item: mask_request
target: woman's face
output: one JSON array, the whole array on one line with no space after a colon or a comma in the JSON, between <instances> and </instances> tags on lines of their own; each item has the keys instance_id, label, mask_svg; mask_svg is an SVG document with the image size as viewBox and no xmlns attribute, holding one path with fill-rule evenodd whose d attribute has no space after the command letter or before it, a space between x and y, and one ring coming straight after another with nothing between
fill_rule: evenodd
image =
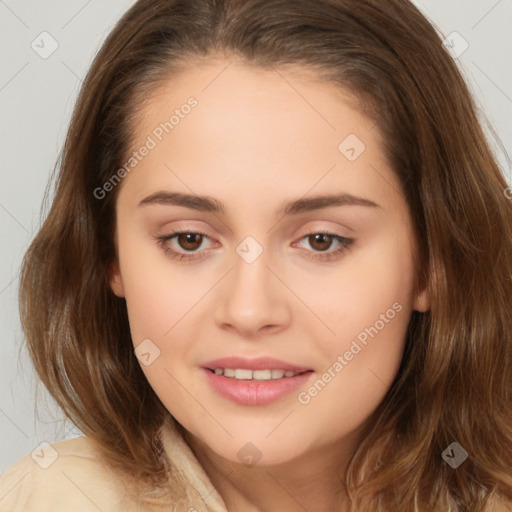
<instances>
[{"instance_id":1,"label":"woman's face","mask_svg":"<svg viewBox=\"0 0 512 512\"><path fill-rule=\"evenodd\" d=\"M197 65L172 78L141 111L132 152L127 157L117 203L117 243L119 262L112 269L112 290L126 300L133 343L147 379L169 412L197 439L222 458L237 462L267 464L281 463L323 450L341 449L384 398L399 368L412 309L428 310L428 298L423 290L415 294L414 241L410 214L399 183L384 156L376 125L353 109L346 96L335 85L313 80L313 74L298 69L265 71L223 60Z\"/></svg>"}]
</instances>

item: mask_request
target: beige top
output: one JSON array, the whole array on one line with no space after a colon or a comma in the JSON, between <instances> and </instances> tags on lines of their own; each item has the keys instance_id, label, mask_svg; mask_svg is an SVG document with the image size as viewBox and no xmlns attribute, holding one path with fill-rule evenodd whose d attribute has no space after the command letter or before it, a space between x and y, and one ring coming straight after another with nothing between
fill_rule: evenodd
<instances>
[{"instance_id":1,"label":"beige top","mask_svg":"<svg viewBox=\"0 0 512 512\"><path fill-rule=\"evenodd\" d=\"M13 464L0 477L0 512L143 512L156 510L164 512L227 512L226 506L195 456L174 426L162 431L162 442L169 458L179 470L188 485L188 497L163 508L157 507L142 507L134 501L127 490L130 484L124 481L105 464L95 443L90 439L83 437L43 446ZM488 510L495 512L511 512L510 504L495 499Z\"/></svg>"},{"instance_id":2,"label":"beige top","mask_svg":"<svg viewBox=\"0 0 512 512\"><path fill-rule=\"evenodd\" d=\"M148 510L137 505L126 492L126 486L119 476L106 465L95 443L88 438L83 437L42 446L9 467L0 477L0 512L127 512ZM189 447L176 429L170 428L162 431L162 441L168 457L179 469L190 485L193 498L184 502L174 504L174 509L165 508L166 512L201 512L205 510L216 512L227 512L225 504Z\"/></svg>"}]
</instances>

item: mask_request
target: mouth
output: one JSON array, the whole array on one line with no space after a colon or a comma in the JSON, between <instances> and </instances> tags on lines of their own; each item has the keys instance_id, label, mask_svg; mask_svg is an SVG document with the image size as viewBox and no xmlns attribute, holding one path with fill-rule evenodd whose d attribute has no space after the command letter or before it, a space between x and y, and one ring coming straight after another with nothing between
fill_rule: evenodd
<instances>
[{"instance_id":1,"label":"mouth","mask_svg":"<svg viewBox=\"0 0 512 512\"><path fill-rule=\"evenodd\" d=\"M272 358L264 357L256 359L249 359L238 357L228 357L204 363L201 369L205 375L207 381L211 388L222 397L242 405L264 405L285 398L300 387L305 385L314 373L313 369L302 367Z\"/></svg>"}]
</instances>

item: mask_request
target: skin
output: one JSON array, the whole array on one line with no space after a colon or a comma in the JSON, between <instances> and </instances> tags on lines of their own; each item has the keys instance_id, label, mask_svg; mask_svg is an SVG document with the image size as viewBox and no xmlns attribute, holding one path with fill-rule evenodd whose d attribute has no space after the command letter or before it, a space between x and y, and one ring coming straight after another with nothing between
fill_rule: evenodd
<instances>
[{"instance_id":1,"label":"skin","mask_svg":"<svg viewBox=\"0 0 512 512\"><path fill-rule=\"evenodd\" d=\"M119 260L111 268L111 288L118 297L125 296L134 346L149 338L161 353L149 366L142 366L147 379L168 410L188 430L187 441L230 510L263 511L344 510L346 502L339 477L360 441L360 428L384 398L398 370L403 352L407 327L413 310L427 311L430 301L424 288L417 287L413 256L415 245L410 213L399 182L384 155L378 128L355 108L351 97L338 86L317 80L309 70L297 68L264 71L221 58L192 65L168 81L141 109L133 149L140 147L155 128L193 95L199 103L122 181L117 202L116 244ZM309 389L365 329L373 325L397 302L402 308L307 405L299 402L296 391L267 406L243 406L220 396L209 385L199 367L208 360L234 355L250 358L269 356L315 370L302 391ZM276 213L285 201L337 192L353 194L377 203L378 207L354 205L332 206L285 217ZM224 215L167 204L139 204L141 200L161 190L211 196L226 205ZM185 254L191 246L175 238L162 248L157 238L174 232L204 232L209 236L191 241L196 260L181 261L171 258L169 248ZM329 261L314 258L341 248L335 239L315 243L313 235L321 230L356 240L346 250ZM353 163L337 147L350 134L356 134L367 148ZM247 236L252 236L264 250L254 262L248 264L235 250ZM256 465L245 466L236 454L249 441L262 455Z\"/></svg>"}]
</instances>

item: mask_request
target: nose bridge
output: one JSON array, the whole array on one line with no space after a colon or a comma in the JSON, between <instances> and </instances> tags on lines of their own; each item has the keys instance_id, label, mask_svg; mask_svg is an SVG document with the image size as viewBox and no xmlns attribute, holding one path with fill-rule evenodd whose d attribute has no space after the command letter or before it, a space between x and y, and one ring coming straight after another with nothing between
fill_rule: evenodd
<instances>
[{"instance_id":1,"label":"nose bridge","mask_svg":"<svg viewBox=\"0 0 512 512\"><path fill-rule=\"evenodd\" d=\"M253 237L248 236L236 248L236 254L233 260L234 267L227 278L228 284L220 303L216 309L217 321L221 324L228 324L241 331L256 330L269 325L277 325L285 323L287 319L285 303L284 289L280 291L283 286L268 267L270 266L270 252Z\"/></svg>"},{"instance_id":2,"label":"nose bridge","mask_svg":"<svg viewBox=\"0 0 512 512\"><path fill-rule=\"evenodd\" d=\"M241 301L249 305L256 301L262 302L269 300L273 288L270 282L271 273L268 267L270 252L252 237L246 237L236 248L237 255L234 259L234 267L231 279L231 297L236 297Z\"/></svg>"}]
</instances>

